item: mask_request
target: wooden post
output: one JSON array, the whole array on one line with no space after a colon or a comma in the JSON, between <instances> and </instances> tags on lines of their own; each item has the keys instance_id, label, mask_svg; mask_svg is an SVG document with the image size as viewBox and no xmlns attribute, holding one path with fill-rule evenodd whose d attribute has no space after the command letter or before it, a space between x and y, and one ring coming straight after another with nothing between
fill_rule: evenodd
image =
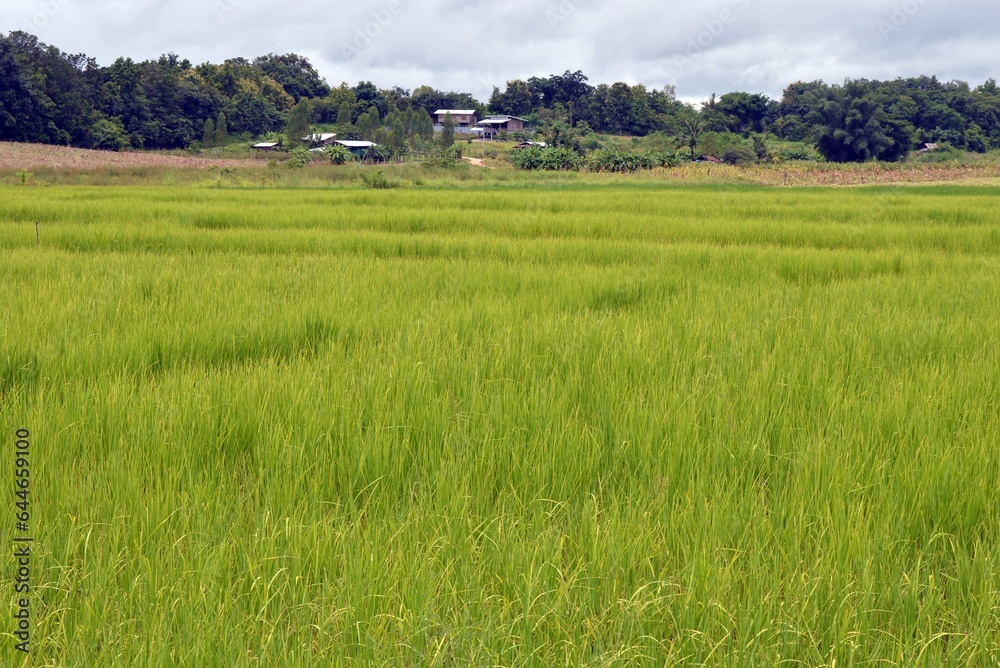
<instances>
[{"instance_id":1,"label":"wooden post","mask_svg":"<svg viewBox=\"0 0 1000 668\"><path fill-rule=\"evenodd\" d=\"M40 246L40 238L39 225L39 221L36 220L35 222L36 242L36 246Z\"/></svg>"}]
</instances>

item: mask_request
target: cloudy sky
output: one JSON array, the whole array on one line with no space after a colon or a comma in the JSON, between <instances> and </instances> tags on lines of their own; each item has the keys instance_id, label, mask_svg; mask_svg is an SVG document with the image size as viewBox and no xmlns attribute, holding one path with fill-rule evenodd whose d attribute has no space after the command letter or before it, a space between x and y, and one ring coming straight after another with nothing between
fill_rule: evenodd
<instances>
[{"instance_id":1,"label":"cloudy sky","mask_svg":"<svg viewBox=\"0 0 1000 668\"><path fill-rule=\"evenodd\" d=\"M369 79L381 87L431 85L437 88L471 92L485 101L494 85L503 87L505 80L581 69L593 83L623 81L659 88L675 84L679 98L696 102L716 93L744 90L778 97L786 84L797 80L839 82L846 78L892 78L926 73L976 84L1000 75L1000 2L989 0L679 0L376 0L345 2L249 0L0 0L0 32L23 29L68 52L88 54L105 66L121 55L140 60L174 52L196 63L222 61L229 57L294 52L307 56L331 85Z\"/></svg>"}]
</instances>

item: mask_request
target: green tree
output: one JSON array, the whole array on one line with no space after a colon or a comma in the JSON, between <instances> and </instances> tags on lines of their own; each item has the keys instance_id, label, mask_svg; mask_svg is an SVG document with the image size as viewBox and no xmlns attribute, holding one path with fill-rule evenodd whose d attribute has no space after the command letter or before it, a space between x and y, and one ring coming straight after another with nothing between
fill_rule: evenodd
<instances>
[{"instance_id":1,"label":"green tree","mask_svg":"<svg viewBox=\"0 0 1000 668\"><path fill-rule=\"evenodd\" d=\"M518 116L524 116L532 112L534 104L534 98L527 83L522 80L507 81L505 92L501 93L499 89L495 87L489 102L489 106L492 111L499 114L508 114Z\"/></svg>"},{"instance_id":2,"label":"green tree","mask_svg":"<svg viewBox=\"0 0 1000 668\"><path fill-rule=\"evenodd\" d=\"M434 122L430 115L426 109L421 108L416 112L415 121L415 133L425 141L432 141L434 134Z\"/></svg>"},{"instance_id":3,"label":"green tree","mask_svg":"<svg viewBox=\"0 0 1000 668\"><path fill-rule=\"evenodd\" d=\"M688 146L691 160L695 159L695 152L702 129L702 121L697 115L691 114L681 119L681 124L682 132Z\"/></svg>"},{"instance_id":4,"label":"green tree","mask_svg":"<svg viewBox=\"0 0 1000 668\"><path fill-rule=\"evenodd\" d=\"M444 120L440 139L441 147L444 149L450 148L454 143L454 131L455 125L451 113L447 113Z\"/></svg>"},{"instance_id":5,"label":"green tree","mask_svg":"<svg viewBox=\"0 0 1000 668\"><path fill-rule=\"evenodd\" d=\"M94 124L91 129L91 133L93 148L104 150L119 151L123 149L128 145L129 137L120 119L114 118L109 120L103 119Z\"/></svg>"},{"instance_id":6,"label":"green tree","mask_svg":"<svg viewBox=\"0 0 1000 668\"><path fill-rule=\"evenodd\" d=\"M344 102L340 106L336 120L336 124L342 126L346 127L351 125L353 120L353 112L351 103Z\"/></svg>"},{"instance_id":7,"label":"green tree","mask_svg":"<svg viewBox=\"0 0 1000 668\"><path fill-rule=\"evenodd\" d=\"M870 160L896 161L905 157L909 151L913 142L914 128L910 123L892 116L887 112L873 92L866 92L867 83L850 81L842 87L834 86L816 96L812 102L812 110L807 116L807 120L815 129L817 149L830 162L864 162Z\"/></svg>"},{"instance_id":8,"label":"green tree","mask_svg":"<svg viewBox=\"0 0 1000 668\"><path fill-rule=\"evenodd\" d=\"M407 151L406 135L403 123L401 119L397 118L392 125L388 137L388 146L394 157L401 157L405 155Z\"/></svg>"},{"instance_id":9,"label":"green tree","mask_svg":"<svg viewBox=\"0 0 1000 668\"><path fill-rule=\"evenodd\" d=\"M214 146L215 138L215 125L213 120L210 118L205 121L203 132L202 143L202 148L211 148Z\"/></svg>"},{"instance_id":10,"label":"green tree","mask_svg":"<svg viewBox=\"0 0 1000 668\"><path fill-rule=\"evenodd\" d=\"M285 91L297 102L304 98L322 98L328 95L330 88L306 58L295 54L276 55L272 53L255 59L253 64L263 72L282 86Z\"/></svg>"},{"instance_id":11,"label":"green tree","mask_svg":"<svg viewBox=\"0 0 1000 668\"><path fill-rule=\"evenodd\" d=\"M215 138L214 145L218 147L224 147L228 142L228 136L227 119L224 112L219 112L215 125Z\"/></svg>"},{"instance_id":12,"label":"green tree","mask_svg":"<svg viewBox=\"0 0 1000 668\"><path fill-rule=\"evenodd\" d=\"M285 134L288 140L290 146L297 146L303 143L302 138L309 134L310 124L312 117L312 107L308 99L302 98L292 110L285 130Z\"/></svg>"}]
</instances>

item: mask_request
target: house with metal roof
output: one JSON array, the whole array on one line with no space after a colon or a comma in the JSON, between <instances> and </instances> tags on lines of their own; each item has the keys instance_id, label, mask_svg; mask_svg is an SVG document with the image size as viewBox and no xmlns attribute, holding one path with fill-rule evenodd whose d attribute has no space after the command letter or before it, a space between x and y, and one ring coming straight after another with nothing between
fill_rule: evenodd
<instances>
[{"instance_id":1,"label":"house with metal roof","mask_svg":"<svg viewBox=\"0 0 1000 668\"><path fill-rule=\"evenodd\" d=\"M471 134L477 123L477 115L475 110L446 110L437 110L434 114L435 122L434 129L437 133L442 131L444 122L447 115L451 113L452 121L454 124L455 132L459 134Z\"/></svg>"},{"instance_id":2,"label":"house with metal roof","mask_svg":"<svg viewBox=\"0 0 1000 668\"><path fill-rule=\"evenodd\" d=\"M362 157L366 156L368 150L379 146L375 143L370 141L356 140L335 140L334 143L344 146L354 154Z\"/></svg>"},{"instance_id":3,"label":"house with metal roof","mask_svg":"<svg viewBox=\"0 0 1000 668\"><path fill-rule=\"evenodd\" d=\"M480 121L474 129L485 138L493 138L502 133L509 133L522 132L527 128L528 120L519 117L508 115L491 115Z\"/></svg>"},{"instance_id":4,"label":"house with metal roof","mask_svg":"<svg viewBox=\"0 0 1000 668\"><path fill-rule=\"evenodd\" d=\"M314 147L321 147L329 145L336 139L336 133L318 133L316 134L310 134L301 138L301 141L310 144Z\"/></svg>"}]
</instances>

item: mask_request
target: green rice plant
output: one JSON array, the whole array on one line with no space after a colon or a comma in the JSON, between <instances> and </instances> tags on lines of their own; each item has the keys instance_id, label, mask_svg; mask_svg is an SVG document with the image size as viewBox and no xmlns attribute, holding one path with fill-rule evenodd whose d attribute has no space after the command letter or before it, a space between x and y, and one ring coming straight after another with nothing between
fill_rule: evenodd
<instances>
[{"instance_id":1,"label":"green rice plant","mask_svg":"<svg viewBox=\"0 0 1000 668\"><path fill-rule=\"evenodd\" d=\"M1000 647L1000 425L995 404L1000 392L1000 228L993 187L768 188L732 185L670 185L651 178L558 174L430 179L424 167L385 172L396 178L427 177L421 188L369 189L352 174L333 187L247 185L147 187L0 187L0 439L9 449L20 426L32 431L32 656L22 657L7 636L0 649L3 666L310 666L355 665L649 666L846 665L995 666ZM14 609L14 571L0 568L0 590ZM3 482L2 502L14 508L13 485Z\"/></svg>"}]
</instances>

